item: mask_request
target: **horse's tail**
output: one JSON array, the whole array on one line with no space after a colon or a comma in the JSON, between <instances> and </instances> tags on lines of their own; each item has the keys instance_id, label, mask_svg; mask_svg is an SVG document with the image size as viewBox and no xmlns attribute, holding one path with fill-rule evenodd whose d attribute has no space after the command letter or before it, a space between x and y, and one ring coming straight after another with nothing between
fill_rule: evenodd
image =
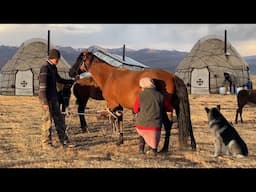
<instances>
[{"instance_id":1,"label":"horse's tail","mask_svg":"<svg viewBox=\"0 0 256 192\"><path fill-rule=\"evenodd\" d=\"M190 114L190 111L189 98L186 86L183 81L183 80L176 76L174 78L175 87L174 102L174 107L177 115L179 131L179 140L181 147L187 146L189 137L190 135L192 149L196 150L196 144L195 139L193 134L192 125Z\"/></svg>"}]
</instances>

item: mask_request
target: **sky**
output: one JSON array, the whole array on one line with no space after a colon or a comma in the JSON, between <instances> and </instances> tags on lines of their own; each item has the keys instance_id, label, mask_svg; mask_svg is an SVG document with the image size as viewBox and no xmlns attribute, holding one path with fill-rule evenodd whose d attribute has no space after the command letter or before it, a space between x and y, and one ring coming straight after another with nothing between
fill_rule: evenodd
<instances>
[{"instance_id":1,"label":"sky","mask_svg":"<svg viewBox=\"0 0 256 192\"><path fill-rule=\"evenodd\" d=\"M189 52L200 38L202 38L208 35L217 35L224 38L224 31L227 30L227 39L235 48L239 52L241 56L247 56L256 55L256 24L0 24L0 45L15 46L19 47L23 42L32 38L42 38L47 40L48 30L50 30L50 38L53 45L77 48L86 48L93 45L97 45L104 48L120 48L125 44L127 48L134 49L136 50L146 48L162 50L176 50Z\"/></svg>"}]
</instances>

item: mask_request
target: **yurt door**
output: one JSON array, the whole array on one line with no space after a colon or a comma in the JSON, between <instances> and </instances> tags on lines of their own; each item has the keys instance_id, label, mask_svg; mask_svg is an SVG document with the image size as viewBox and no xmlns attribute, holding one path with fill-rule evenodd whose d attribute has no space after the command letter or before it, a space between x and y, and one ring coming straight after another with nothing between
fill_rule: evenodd
<instances>
[{"instance_id":1,"label":"yurt door","mask_svg":"<svg viewBox=\"0 0 256 192\"><path fill-rule=\"evenodd\" d=\"M15 90L15 95L33 95L33 74L31 70L28 70L24 71L19 71L16 73Z\"/></svg>"},{"instance_id":2,"label":"yurt door","mask_svg":"<svg viewBox=\"0 0 256 192\"><path fill-rule=\"evenodd\" d=\"M204 69L193 69L191 76L191 93L194 94L209 94L209 72L207 68L202 68Z\"/></svg>"}]
</instances>

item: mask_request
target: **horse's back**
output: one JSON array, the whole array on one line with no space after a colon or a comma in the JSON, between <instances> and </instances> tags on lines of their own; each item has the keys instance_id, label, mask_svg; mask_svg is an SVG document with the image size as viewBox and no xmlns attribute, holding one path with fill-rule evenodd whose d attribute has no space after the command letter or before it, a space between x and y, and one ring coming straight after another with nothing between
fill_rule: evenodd
<instances>
[{"instance_id":1,"label":"horse's back","mask_svg":"<svg viewBox=\"0 0 256 192\"><path fill-rule=\"evenodd\" d=\"M174 79L175 75L171 73L164 70L158 69L146 69L138 71L120 69L116 69L109 75L104 83L103 89L104 97L109 101L107 102L113 105L121 104L123 107L131 109L135 101L136 96L138 95L140 91L139 82L141 78L148 77L154 79L155 84L157 88L164 93L173 94L175 90Z\"/></svg>"},{"instance_id":2,"label":"horse's back","mask_svg":"<svg viewBox=\"0 0 256 192\"><path fill-rule=\"evenodd\" d=\"M246 90L248 95L248 104L253 105L255 105L256 103L256 90Z\"/></svg>"},{"instance_id":3,"label":"horse's back","mask_svg":"<svg viewBox=\"0 0 256 192\"><path fill-rule=\"evenodd\" d=\"M161 69L145 69L143 70L138 71L128 70L119 70L115 71L115 73L108 78L109 82L107 83L111 86L115 84L116 84L117 88L120 89L129 89L127 90L134 89L136 86L136 89L139 89L139 82L141 78L148 77L154 79L157 87L162 90L166 90L169 94L174 92L174 80L175 74L165 70Z\"/></svg>"},{"instance_id":4,"label":"horse's back","mask_svg":"<svg viewBox=\"0 0 256 192\"><path fill-rule=\"evenodd\" d=\"M237 100L238 106L241 106L246 104L255 105L256 103L256 90L243 90L239 91L239 92L237 96Z\"/></svg>"},{"instance_id":5,"label":"horse's back","mask_svg":"<svg viewBox=\"0 0 256 192\"><path fill-rule=\"evenodd\" d=\"M174 93L175 89L174 80L175 74L167 71L166 70L158 69L147 69L142 73L141 77L149 77L154 79L157 87L161 90L164 90L169 93Z\"/></svg>"}]
</instances>

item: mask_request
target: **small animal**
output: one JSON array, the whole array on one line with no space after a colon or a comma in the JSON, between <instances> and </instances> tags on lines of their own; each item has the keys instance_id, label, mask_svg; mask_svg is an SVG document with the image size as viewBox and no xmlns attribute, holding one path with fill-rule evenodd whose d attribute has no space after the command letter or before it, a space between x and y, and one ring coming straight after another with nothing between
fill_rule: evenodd
<instances>
[{"instance_id":1,"label":"small animal","mask_svg":"<svg viewBox=\"0 0 256 192\"><path fill-rule=\"evenodd\" d=\"M207 114L210 131L214 136L215 138L214 147L215 145L215 151L213 157L217 157L221 155L222 153L226 153L228 155L232 155L236 157L243 157L248 156L248 149L246 144L235 129L226 119L222 114L220 111L220 107L219 105L216 107L214 107L210 109L208 107L204 107Z\"/></svg>"}]
</instances>

